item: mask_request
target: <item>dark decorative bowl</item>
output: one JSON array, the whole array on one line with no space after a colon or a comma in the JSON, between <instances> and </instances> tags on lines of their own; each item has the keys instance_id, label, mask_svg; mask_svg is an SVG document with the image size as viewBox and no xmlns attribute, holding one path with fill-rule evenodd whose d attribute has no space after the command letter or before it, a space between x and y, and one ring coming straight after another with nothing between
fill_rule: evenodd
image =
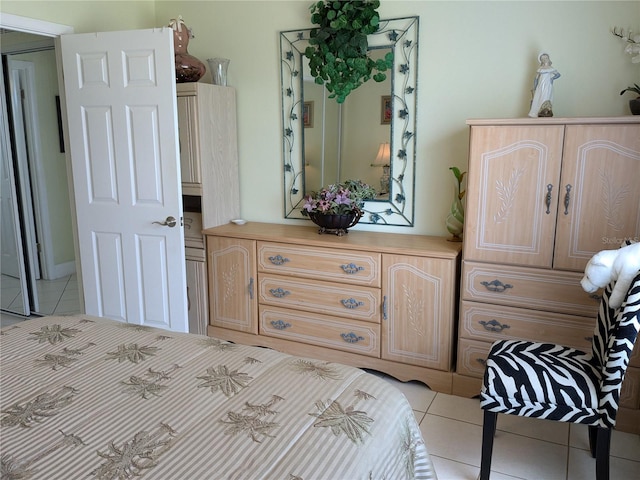
<instances>
[{"instance_id":1,"label":"dark decorative bowl","mask_svg":"<svg viewBox=\"0 0 640 480\"><path fill-rule=\"evenodd\" d=\"M314 223L320 227L318 231L319 234L328 233L333 233L339 236L349 233L347 229L352 227L358 223L363 214L360 210L356 210L347 214L323 214L315 212L310 212L309 216Z\"/></svg>"}]
</instances>

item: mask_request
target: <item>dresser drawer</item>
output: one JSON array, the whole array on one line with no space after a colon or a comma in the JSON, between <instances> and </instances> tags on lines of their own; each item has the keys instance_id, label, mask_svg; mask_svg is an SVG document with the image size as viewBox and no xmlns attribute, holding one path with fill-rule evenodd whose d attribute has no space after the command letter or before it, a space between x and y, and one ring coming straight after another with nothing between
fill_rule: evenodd
<instances>
[{"instance_id":1,"label":"dresser drawer","mask_svg":"<svg viewBox=\"0 0 640 480\"><path fill-rule=\"evenodd\" d=\"M202 233L202 217L201 213L184 211L183 216L184 214L184 228L185 246L188 247L204 249L204 237Z\"/></svg>"},{"instance_id":2,"label":"dresser drawer","mask_svg":"<svg viewBox=\"0 0 640 480\"><path fill-rule=\"evenodd\" d=\"M550 270L522 267L517 267L469 262L465 262L462 289L462 299L482 302L551 311L596 318L599 304L599 299L593 297L585 292L580 285L581 273Z\"/></svg>"},{"instance_id":3,"label":"dresser drawer","mask_svg":"<svg viewBox=\"0 0 640 480\"><path fill-rule=\"evenodd\" d=\"M492 342L484 342L461 338L458 343L458 350L457 357L456 372L460 374L480 378L484 376L486 361Z\"/></svg>"},{"instance_id":4,"label":"dresser drawer","mask_svg":"<svg viewBox=\"0 0 640 480\"><path fill-rule=\"evenodd\" d=\"M336 281L344 283L380 287L380 254L370 254L337 249L323 248L300 247L283 244L264 242L258 242L258 271L329 281Z\"/></svg>"},{"instance_id":5,"label":"dresser drawer","mask_svg":"<svg viewBox=\"0 0 640 480\"><path fill-rule=\"evenodd\" d=\"M260 304L266 304L288 308L300 309L319 313L380 323L380 289L369 287L339 284L303 279L292 279L279 275L259 274L259 300Z\"/></svg>"},{"instance_id":6,"label":"dresser drawer","mask_svg":"<svg viewBox=\"0 0 640 480\"><path fill-rule=\"evenodd\" d=\"M558 344L573 347L585 351L590 351L593 334L596 320L589 318L494 305L463 301L461 304L459 336L464 338L492 342L503 339L518 339Z\"/></svg>"},{"instance_id":7,"label":"dresser drawer","mask_svg":"<svg viewBox=\"0 0 640 480\"><path fill-rule=\"evenodd\" d=\"M373 323L347 319L338 319L329 316L267 306L260 306L259 317L259 323L260 335L282 338L287 340L331 348L374 357L380 357L380 326Z\"/></svg>"}]
</instances>

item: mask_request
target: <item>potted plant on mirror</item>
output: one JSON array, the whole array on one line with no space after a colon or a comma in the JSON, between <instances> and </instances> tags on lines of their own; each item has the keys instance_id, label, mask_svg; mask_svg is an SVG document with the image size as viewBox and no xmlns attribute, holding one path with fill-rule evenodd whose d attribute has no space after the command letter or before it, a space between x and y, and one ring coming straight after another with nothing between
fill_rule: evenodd
<instances>
[{"instance_id":1,"label":"potted plant on mirror","mask_svg":"<svg viewBox=\"0 0 640 480\"><path fill-rule=\"evenodd\" d=\"M633 87L628 87L620 92L620 96L621 95L628 91L632 92L636 94L636 98L629 100L629 107L633 115L640 115L640 86L635 83Z\"/></svg>"},{"instance_id":2,"label":"potted plant on mirror","mask_svg":"<svg viewBox=\"0 0 640 480\"><path fill-rule=\"evenodd\" d=\"M385 71L393 67L393 55L390 51L383 59L373 60L368 54L368 35L378 31L380 18L377 9L380 5L379 0L364 0L362 1L318 1L310 6L311 16L311 23L319 26L310 31L309 45L305 50L305 55L309 60L310 71L316 84L324 85L330 94L328 98L335 98L338 103L343 103L350 92L372 78L379 83L386 79Z\"/></svg>"},{"instance_id":3,"label":"potted plant on mirror","mask_svg":"<svg viewBox=\"0 0 640 480\"><path fill-rule=\"evenodd\" d=\"M334 233L339 236L348 233L348 229L357 224L363 214L364 201L375 198L376 193L374 188L359 180L348 180L343 183L331 184L312 194L305 196L305 203L302 209L302 214L309 217L314 223L320 227L318 233Z\"/></svg>"}]
</instances>

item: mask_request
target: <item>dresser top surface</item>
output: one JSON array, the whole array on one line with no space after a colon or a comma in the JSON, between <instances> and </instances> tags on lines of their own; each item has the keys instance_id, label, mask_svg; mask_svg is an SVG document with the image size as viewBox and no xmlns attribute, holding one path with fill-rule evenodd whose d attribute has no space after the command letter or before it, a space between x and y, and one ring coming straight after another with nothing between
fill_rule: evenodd
<instances>
[{"instance_id":1,"label":"dresser top surface","mask_svg":"<svg viewBox=\"0 0 640 480\"><path fill-rule=\"evenodd\" d=\"M482 126L486 125L493 126L516 125L594 125L598 124L602 125L611 124L640 124L640 116L626 115L627 116L607 117L546 117L534 118L526 117L498 119L467 119L466 124L470 126Z\"/></svg>"},{"instance_id":2,"label":"dresser top surface","mask_svg":"<svg viewBox=\"0 0 640 480\"><path fill-rule=\"evenodd\" d=\"M456 258L461 251L462 243L448 241L446 237L389 233L369 232L350 230L349 233L340 237L332 234L318 234L318 227L310 223L306 225L295 225L249 222L243 225L228 224L204 230L204 234L227 237L274 242L294 243L298 245L306 245L316 247L325 247L384 253L403 254L443 258Z\"/></svg>"}]
</instances>

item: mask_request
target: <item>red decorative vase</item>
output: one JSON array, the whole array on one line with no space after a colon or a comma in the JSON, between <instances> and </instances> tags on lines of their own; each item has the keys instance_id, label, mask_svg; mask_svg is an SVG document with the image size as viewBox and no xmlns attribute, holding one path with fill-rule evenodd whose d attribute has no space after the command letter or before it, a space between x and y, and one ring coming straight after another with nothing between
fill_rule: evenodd
<instances>
[{"instance_id":1,"label":"red decorative vase","mask_svg":"<svg viewBox=\"0 0 640 480\"><path fill-rule=\"evenodd\" d=\"M189 54L187 50L190 37L190 31L180 17L177 21L172 20L170 25L173 29L175 58L176 80L177 83L197 82L205 74L206 70L205 64L195 57Z\"/></svg>"}]
</instances>

